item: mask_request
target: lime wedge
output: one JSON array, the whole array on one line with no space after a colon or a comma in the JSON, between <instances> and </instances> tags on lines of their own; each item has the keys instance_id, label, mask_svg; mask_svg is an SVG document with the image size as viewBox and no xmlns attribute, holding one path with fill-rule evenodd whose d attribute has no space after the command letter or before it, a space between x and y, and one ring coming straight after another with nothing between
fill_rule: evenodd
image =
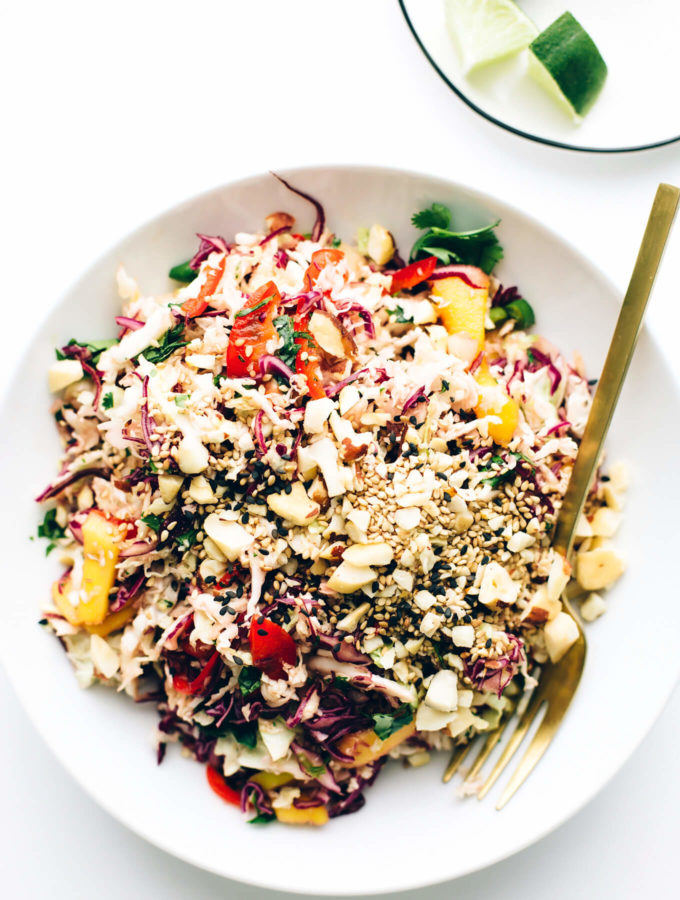
<instances>
[{"instance_id":1,"label":"lime wedge","mask_svg":"<svg viewBox=\"0 0 680 900\"><path fill-rule=\"evenodd\" d=\"M595 43L571 13L565 12L533 41L529 48L529 74L566 108L576 121L580 121L582 117L593 104L601 90L607 75L607 67Z\"/></svg>"},{"instance_id":2,"label":"lime wedge","mask_svg":"<svg viewBox=\"0 0 680 900\"><path fill-rule=\"evenodd\" d=\"M465 74L478 67L501 59L527 47L538 34L537 26L510 0L445 0L446 19L449 32L460 53Z\"/></svg>"}]
</instances>

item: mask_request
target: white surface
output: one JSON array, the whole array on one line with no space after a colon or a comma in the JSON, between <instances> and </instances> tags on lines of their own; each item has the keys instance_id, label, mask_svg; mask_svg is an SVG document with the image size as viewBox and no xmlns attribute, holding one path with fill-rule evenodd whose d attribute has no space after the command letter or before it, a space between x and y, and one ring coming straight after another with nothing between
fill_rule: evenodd
<instances>
[{"instance_id":1,"label":"white surface","mask_svg":"<svg viewBox=\"0 0 680 900\"><path fill-rule=\"evenodd\" d=\"M136 224L184 196L253 171L317 161L359 161L411 166L466 181L521 206L546 221L591 255L622 285L627 278L656 182L680 180L677 147L626 157L595 158L538 147L499 131L467 110L435 75L413 41L393 2L344 3L342 16L325 22L318 3L297 3L298 27L293 35L282 4L251 3L242 5L202 4L200 21L182 4L155 7L119 3L108 19L85 4L15 8L6 27L14 32L2 61L5 82L14 86L6 112L13 121L4 145L5 303L34 308L26 319L33 320L79 273L82 266ZM100 896L224 894L224 885L149 848L96 809L48 757L11 697L2 720L10 739L1 746L3 846L15 852L3 854L3 884L11 896L84 896L91 891L97 872L110 871L111 860L126 860L119 879L95 882ZM504 885L529 898L545 894L637 897L643 889L660 897L671 896L675 867L671 850L678 835L678 785L670 749L678 740L677 699L650 740L604 794L574 821L530 851L464 882L465 896L500 896ZM676 231L648 319L669 352L679 323L673 262L680 242ZM5 382L26 342L6 345L0 372ZM231 885L231 896L259 896L257 891ZM267 31L252 35L252 22L268 21ZM36 602L30 589L25 602Z\"/></svg>"},{"instance_id":2,"label":"white surface","mask_svg":"<svg viewBox=\"0 0 680 900\"><path fill-rule=\"evenodd\" d=\"M2 453L3 468L19 475L5 487L4 501L15 512L4 545L14 563L0 601L0 656L27 711L62 763L102 806L141 835L183 859L238 880L311 893L371 893L430 884L477 870L531 844L583 806L623 763L649 730L680 673L676 636L680 631L680 608L674 595L664 590L678 531L672 510L680 507L680 481L669 485L648 462L652 453L668 459L680 444L680 400L650 338L642 334L607 442L612 459L626 458L634 474L616 544L630 564L628 572L610 593L611 612L587 631L589 648L581 688L549 754L512 804L499 816L494 807L500 784L486 803L462 803L440 782L443 760L410 772L390 765L381 776L359 818L343 817L316 831L268 828L256 835L206 789L204 771L171 752L158 770L150 744L157 720L154 710L103 690L79 691L61 647L50 634L36 627L36 607L17 602L28 570L35 590L46 595L62 567L39 546L26 540L41 519L37 507L24 501L27 489L34 496L52 480L59 448L44 377L55 348L75 334L98 338L108 335L120 307L113 276L120 262L149 294L167 289L167 266L187 255L196 231L232 235L242 229L252 232L270 211L285 208L306 228L312 219L308 203L294 197L268 173L214 190L152 220L96 262L51 313L27 351L31 363L9 389L10 397L23 396L24 406L2 406L0 431L12 431L13 441ZM364 223L384 222L400 247L409 247L417 234L408 221L412 211L437 200L449 206L462 231L500 218L498 234L506 256L494 271L503 284L517 284L533 304L540 329L569 354L578 348L590 373L597 376L616 320L617 290L587 261L542 226L504 204L436 178L380 168L324 167L282 172L290 182L323 201L329 224L341 235L352 235ZM652 697L636 666L621 666L621 659L635 659L640 647L655 647L654 677L658 686ZM386 856L407 834L412 863L408 870L375 868L375 858ZM640 596L655 596L654 614L638 617ZM354 862L326 882L328 871L350 855ZM304 866L288 865L303 849L309 856ZM667 412L663 434L658 433L658 409ZM585 741L589 744L587 767L578 762ZM414 828L412 822L426 816L428 828ZM270 867L257 868L263 853ZM450 832L457 833L455 850L451 848Z\"/></svg>"},{"instance_id":3,"label":"white surface","mask_svg":"<svg viewBox=\"0 0 680 900\"><path fill-rule=\"evenodd\" d=\"M612 149L648 146L677 138L680 133L680 112L673 98L676 70L676 38L680 25L680 8L666 0L645 0L643 15L639 4L614 0L571 0L567 7L593 39L608 67L608 76L596 101L580 123L575 123L570 116L527 72L528 54L524 51L478 69L465 76L458 51L451 39L445 21L444 0L403 0L410 20L429 56L452 85L486 114L509 126L541 139L581 148ZM565 0L521 0L519 5L541 32L565 12Z\"/></svg>"}]
</instances>

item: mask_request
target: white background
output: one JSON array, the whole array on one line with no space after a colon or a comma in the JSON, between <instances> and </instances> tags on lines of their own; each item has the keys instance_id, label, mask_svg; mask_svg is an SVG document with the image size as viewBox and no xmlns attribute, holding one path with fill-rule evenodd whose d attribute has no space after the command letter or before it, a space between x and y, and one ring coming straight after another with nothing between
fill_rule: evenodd
<instances>
[{"instance_id":1,"label":"white background","mask_svg":"<svg viewBox=\"0 0 680 900\"><path fill-rule=\"evenodd\" d=\"M3 52L0 59L3 98L1 243L5 336L0 361L0 384L17 365L36 322L96 255L156 212L217 184L266 169L329 162L377 163L426 171L477 187L538 217L588 254L623 288L627 280L657 182L680 182L680 144L641 154L596 156L542 147L503 132L466 109L434 73L411 37L395 0L189 2L119 2L108 4L63 1L59 3L21 2L2 12ZM202 873L145 844L98 809L58 766L25 717L0 670L0 883L7 898L37 898L218 897L258 898L271 895ZM659 724L624 769L586 810L532 849L457 884L417 892L425 900L458 894L468 900L508 897L539 898L677 896L677 845L680 834L680 784L676 763L680 736L680 696L676 693ZM680 225L676 227L647 320L678 375L677 339L680 317L675 261L680 251ZM25 602L38 604L27 573ZM377 864L409 865L406 854ZM582 766L588 766L588 746L583 747Z\"/></svg>"}]
</instances>

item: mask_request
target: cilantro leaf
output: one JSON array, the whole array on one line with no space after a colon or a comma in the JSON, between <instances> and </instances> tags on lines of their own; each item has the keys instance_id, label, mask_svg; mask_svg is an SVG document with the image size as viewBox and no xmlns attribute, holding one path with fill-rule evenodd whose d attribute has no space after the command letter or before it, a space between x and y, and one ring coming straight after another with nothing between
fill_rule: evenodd
<instances>
[{"instance_id":1,"label":"cilantro leaf","mask_svg":"<svg viewBox=\"0 0 680 900\"><path fill-rule=\"evenodd\" d=\"M49 555L56 546L55 541L65 536L65 529L60 526L56 520L56 509L52 508L46 512L43 522L38 526L37 533L38 537L45 538L51 542L46 546L45 556Z\"/></svg>"},{"instance_id":2,"label":"cilantro leaf","mask_svg":"<svg viewBox=\"0 0 680 900\"><path fill-rule=\"evenodd\" d=\"M257 722L249 722L241 724L230 724L229 727L233 735L237 742L251 749L255 749L257 742Z\"/></svg>"},{"instance_id":3,"label":"cilantro leaf","mask_svg":"<svg viewBox=\"0 0 680 900\"><path fill-rule=\"evenodd\" d=\"M117 344L118 340L114 338L87 342L83 342L71 339L65 347L80 347L89 351L90 356L89 363L96 364L102 352L107 349ZM57 360L63 360L68 358L72 358L73 354L64 353L61 349L57 348L55 352Z\"/></svg>"},{"instance_id":4,"label":"cilantro leaf","mask_svg":"<svg viewBox=\"0 0 680 900\"><path fill-rule=\"evenodd\" d=\"M248 696L260 687L261 679L261 671L257 668L253 666L244 666L241 670L238 677L238 682L240 690L244 698Z\"/></svg>"},{"instance_id":5,"label":"cilantro leaf","mask_svg":"<svg viewBox=\"0 0 680 900\"><path fill-rule=\"evenodd\" d=\"M56 509L52 508L46 512L43 521L38 527L37 531L38 537L46 538L50 540L55 540L65 536L65 529L60 526L56 520Z\"/></svg>"},{"instance_id":6,"label":"cilantro leaf","mask_svg":"<svg viewBox=\"0 0 680 900\"><path fill-rule=\"evenodd\" d=\"M154 531L154 532L159 533L161 529L163 521L162 517L154 514L149 513L141 516L141 521Z\"/></svg>"},{"instance_id":7,"label":"cilantro leaf","mask_svg":"<svg viewBox=\"0 0 680 900\"><path fill-rule=\"evenodd\" d=\"M376 714L372 716L374 723L373 730L381 740L385 740L400 729L412 721L413 717L413 710L409 704L403 704L392 713Z\"/></svg>"},{"instance_id":8,"label":"cilantro leaf","mask_svg":"<svg viewBox=\"0 0 680 900\"><path fill-rule=\"evenodd\" d=\"M426 229L436 227L446 229L450 225L451 215L449 210L445 205L435 202L428 208L424 209L413 215L411 220L413 225L419 229Z\"/></svg>"},{"instance_id":9,"label":"cilantro leaf","mask_svg":"<svg viewBox=\"0 0 680 900\"><path fill-rule=\"evenodd\" d=\"M196 541L198 530L190 527L188 530L180 534L175 535L175 539L178 546L181 550L186 551L192 547Z\"/></svg>"},{"instance_id":10,"label":"cilantro leaf","mask_svg":"<svg viewBox=\"0 0 680 900\"><path fill-rule=\"evenodd\" d=\"M444 205L436 203L429 208L413 215L412 222L416 227L427 230L417 239L411 250L410 262L429 256L435 256L444 265L455 263L477 266L489 274L499 260L503 258L503 251L494 230L500 222L482 228L465 231L454 231L449 228L451 216L449 211Z\"/></svg>"},{"instance_id":11,"label":"cilantro leaf","mask_svg":"<svg viewBox=\"0 0 680 900\"><path fill-rule=\"evenodd\" d=\"M287 315L282 315L274 318L273 323L283 343L281 347L277 350L277 356L290 368L294 370L299 348L295 341L295 337L299 335L295 332L292 318Z\"/></svg>"},{"instance_id":12,"label":"cilantro leaf","mask_svg":"<svg viewBox=\"0 0 680 900\"><path fill-rule=\"evenodd\" d=\"M248 820L247 819L247 824L260 825L269 823L275 821L275 816L265 813L260 813L253 818Z\"/></svg>"},{"instance_id":13,"label":"cilantro leaf","mask_svg":"<svg viewBox=\"0 0 680 900\"><path fill-rule=\"evenodd\" d=\"M406 317L403 307L398 305L392 310L387 310L388 316L393 317L395 322L401 324L412 323L414 318L410 317Z\"/></svg>"},{"instance_id":14,"label":"cilantro leaf","mask_svg":"<svg viewBox=\"0 0 680 900\"><path fill-rule=\"evenodd\" d=\"M158 347L152 348L147 348L143 353L146 360L154 365L167 359L177 350L187 345L188 342L179 340L183 333L184 329L184 323L180 322L165 333L160 340Z\"/></svg>"},{"instance_id":15,"label":"cilantro leaf","mask_svg":"<svg viewBox=\"0 0 680 900\"><path fill-rule=\"evenodd\" d=\"M102 399L102 407L105 409L111 409L114 404L113 392L107 392Z\"/></svg>"}]
</instances>

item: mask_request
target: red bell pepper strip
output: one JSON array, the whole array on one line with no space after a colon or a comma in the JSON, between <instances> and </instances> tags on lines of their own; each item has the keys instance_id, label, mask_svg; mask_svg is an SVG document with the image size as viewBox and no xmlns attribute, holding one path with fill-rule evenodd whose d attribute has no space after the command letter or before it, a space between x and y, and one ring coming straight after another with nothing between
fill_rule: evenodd
<instances>
[{"instance_id":1,"label":"red bell pepper strip","mask_svg":"<svg viewBox=\"0 0 680 900\"><path fill-rule=\"evenodd\" d=\"M296 315L294 322L295 333L299 335L294 339L299 348L296 358L295 365L296 373L304 375L306 380L309 393L313 399L319 399L326 396L323 386L319 354L314 341L304 335L309 334L309 315Z\"/></svg>"},{"instance_id":2,"label":"red bell pepper strip","mask_svg":"<svg viewBox=\"0 0 680 900\"><path fill-rule=\"evenodd\" d=\"M394 294L400 291L411 288L428 279L438 264L438 259L434 256L429 256L422 260L419 260L407 266L392 273L392 280L390 294Z\"/></svg>"},{"instance_id":3,"label":"red bell pepper strip","mask_svg":"<svg viewBox=\"0 0 680 900\"><path fill-rule=\"evenodd\" d=\"M241 802L240 792L230 787L221 773L209 764L206 769L207 779L210 786L215 793L223 800L240 808Z\"/></svg>"},{"instance_id":4,"label":"red bell pepper strip","mask_svg":"<svg viewBox=\"0 0 680 900\"><path fill-rule=\"evenodd\" d=\"M180 675L173 676L173 688L180 693L191 695L200 694L207 684L219 661L219 653L215 651L204 667L195 678L191 680L184 676Z\"/></svg>"},{"instance_id":5,"label":"red bell pepper strip","mask_svg":"<svg viewBox=\"0 0 680 900\"><path fill-rule=\"evenodd\" d=\"M235 321L230 334L226 357L227 373L230 377L253 377L257 374L260 357L266 353L267 342L277 334L273 321L281 303L281 297L275 284L270 280L254 292L240 311L236 314Z\"/></svg>"},{"instance_id":6,"label":"red bell pepper strip","mask_svg":"<svg viewBox=\"0 0 680 900\"><path fill-rule=\"evenodd\" d=\"M215 292L222 278L225 269L226 257L223 257L220 261L217 266L206 266L207 272L205 280L200 289L197 297L185 301L181 307L182 312L186 318L192 318L201 315L209 305L209 299Z\"/></svg>"},{"instance_id":7,"label":"red bell pepper strip","mask_svg":"<svg viewBox=\"0 0 680 900\"><path fill-rule=\"evenodd\" d=\"M308 291L313 289L323 268L327 265L339 262L344 258L344 252L337 249L327 248L323 248L313 252L311 262L304 275L304 288Z\"/></svg>"},{"instance_id":8,"label":"red bell pepper strip","mask_svg":"<svg viewBox=\"0 0 680 900\"><path fill-rule=\"evenodd\" d=\"M284 677L283 663L295 665L297 658L297 650L295 642L291 635L280 626L271 620L258 616L251 621L249 637L252 658L254 665L270 677L274 679L279 679Z\"/></svg>"}]
</instances>

